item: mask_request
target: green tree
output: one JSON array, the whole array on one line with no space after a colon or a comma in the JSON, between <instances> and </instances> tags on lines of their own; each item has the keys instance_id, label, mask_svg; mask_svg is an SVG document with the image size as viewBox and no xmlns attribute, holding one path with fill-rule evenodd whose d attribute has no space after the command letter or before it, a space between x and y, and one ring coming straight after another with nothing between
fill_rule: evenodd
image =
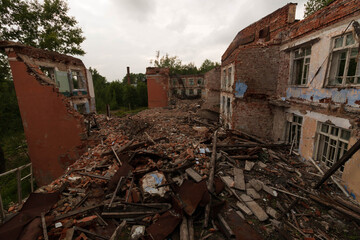
<instances>
[{"instance_id":1,"label":"green tree","mask_svg":"<svg viewBox=\"0 0 360 240\"><path fill-rule=\"evenodd\" d=\"M67 15L69 9L65 0L45 0L41 3L36 0L32 1L14 0L0 0L0 39L5 40L16 41L28 45L48 50L56 51L65 54L82 55L86 54L80 45L86 39L82 34L81 28L77 26L77 22L75 18Z\"/></svg>"},{"instance_id":2,"label":"green tree","mask_svg":"<svg viewBox=\"0 0 360 240\"><path fill-rule=\"evenodd\" d=\"M42 1L32 0L0 0L0 40L6 40L13 41L39 48L56 51L61 53L78 55L82 55L85 53L80 44L85 40L81 28L77 26L77 21L72 17L68 16L68 7L66 1L62 0L46 0ZM0 52L0 143L2 144L14 134L23 132L23 129L17 102L14 86L7 60L3 52Z\"/></svg>"},{"instance_id":3,"label":"green tree","mask_svg":"<svg viewBox=\"0 0 360 240\"><path fill-rule=\"evenodd\" d=\"M304 7L305 6L304 16L305 18L312 14L313 13L328 5L335 0L309 0L305 3Z\"/></svg>"},{"instance_id":4,"label":"green tree","mask_svg":"<svg viewBox=\"0 0 360 240\"><path fill-rule=\"evenodd\" d=\"M220 66L220 63L216 62L212 62L211 60L207 59L202 63L202 64L199 69L200 74L201 73L205 73L216 67Z\"/></svg>"}]
</instances>

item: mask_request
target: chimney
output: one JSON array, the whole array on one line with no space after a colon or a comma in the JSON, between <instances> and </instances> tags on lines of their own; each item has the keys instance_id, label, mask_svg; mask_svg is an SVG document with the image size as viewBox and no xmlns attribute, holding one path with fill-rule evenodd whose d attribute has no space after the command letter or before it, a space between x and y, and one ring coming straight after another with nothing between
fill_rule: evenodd
<instances>
[{"instance_id":1,"label":"chimney","mask_svg":"<svg viewBox=\"0 0 360 240\"><path fill-rule=\"evenodd\" d=\"M127 67L127 82L129 86L131 84L130 77L130 67Z\"/></svg>"}]
</instances>

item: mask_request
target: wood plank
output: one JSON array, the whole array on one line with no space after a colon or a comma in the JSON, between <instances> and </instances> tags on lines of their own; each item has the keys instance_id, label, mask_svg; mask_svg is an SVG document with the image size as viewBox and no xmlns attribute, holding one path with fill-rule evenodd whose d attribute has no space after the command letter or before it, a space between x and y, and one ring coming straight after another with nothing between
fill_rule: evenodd
<instances>
[{"instance_id":1,"label":"wood plank","mask_svg":"<svg viewBox=\"0 0 360 240\"><path fill-rule=\"evenodd\" d=\"M236 204L236 206L240 208L243 212L250 216L251 215L253 215L253 213L246 205L241 202L238 201Z\"/></svg>"},{"instance_id":2,"label":"wood plank","mask_svg":"<svg viewBox=\"0 0 360 240\"><path fill-rule=\"evenodd\" d=\"M268 219L268 216L264 210L249 196L245 194L242 194L240 197L251 210L254 214L260 221L264 221Z\"/></svg>"},{"instance_id":3,"label":"wood plank","mask_svg":"<svg viewBox=\"0 0 360 240\"><path fill-rule=\"evenodd\" d=\"M66 231L66 235L64 239L65 240L72 240L73 238L75 228L73 228L75 227L71 228Z\"/></svg>"},{"instance_id":4,"label":"wood plank","mask_svg":"<svg viewBox=\"0 0 360 240\"><path fill-rule=\"evenodd\" d=\"M116 240L120 239L120 235L122 230L125 226L126 225L126 221L124 219L122 222L116 229L112 235L110 239L111 240Z\"/></svg>"},{"instance_id":5,"label":"wood plank","mask_svg":"<svg viewBox=\"0 0 360 240\"><path fill-rule=\"evenodd\" d=\"M222 181L226 184L227 187L232 188L233 188L235 183L234 182L232 178L233 177L227 176L222 176L220 177Z\"/></svg>"},{"instance_id":6,"label":"wood plank","mask_svg":"<svg viewBox=\"0 0 360 240\"><path fill-rule=\"evenodd\" d=\"M261 197L260 195L255 189L251 188L247 188L246 190L246 194L253 198L254 199L260 199Z\"/></svg>"},{"instance_id":7,"label":"wood plank","mask_svg":"<svg viewBox=\"0 0 360 240\"><path fill-rule=\"evenodd\" d=\"M201 175L197 173L194 169L190 168L186 169L185 171L191 178L197 182L197 183L201 181L202 179Z\"/></svg>"},{"instance_id":8,"label":"wood plank","mask_svg":"<svg viewBox=\"0 0 360 240\"><path fill-rule=\"evenodd\" d=\"M44 239L46 240L50 239L48 237L47 231L47 228L45 220L45 215L43 211L41 214L41 220L43 232Z\"/></svg>"},{"instance_id":9,"label":"wood plank","mask_svg":"<svg viewBox=\"0 0 360 240\"><path fill-rule=\"evenodd\" d=\"M238 168L233 168L234 173L235 187L236 188L240 190L244 190L246 189L245 185L245 181L244 177L243 170Z\"/></svg>"}]
</instances>

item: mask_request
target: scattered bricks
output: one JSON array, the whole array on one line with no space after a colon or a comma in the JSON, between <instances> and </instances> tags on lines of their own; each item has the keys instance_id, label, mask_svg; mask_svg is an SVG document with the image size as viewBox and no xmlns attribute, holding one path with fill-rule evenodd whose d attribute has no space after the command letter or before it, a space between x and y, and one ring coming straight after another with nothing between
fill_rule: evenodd
<instances>
[{"instance_id":1,"label":"scattered bricks","mask_svg":"<svg viewBox=\"0 0 360 240\"><path fill-rule=\"evenodd\" d=\"M266 209L266 213L272 217L272 218L277 219L278 219L279 215L276 210L268 206Z\"/></svg>"},{"instance_id":2,"label":"scattered bricks","mask_svg":"<svg viewBox=\"0 0 360 240\"><path fill-rule=\"evenodd\" d=\"M247 195L248 195L254 199L260 199L261 197L255 189L251 188L247 188L246 191Z\"/></svg>"}]
</instances>

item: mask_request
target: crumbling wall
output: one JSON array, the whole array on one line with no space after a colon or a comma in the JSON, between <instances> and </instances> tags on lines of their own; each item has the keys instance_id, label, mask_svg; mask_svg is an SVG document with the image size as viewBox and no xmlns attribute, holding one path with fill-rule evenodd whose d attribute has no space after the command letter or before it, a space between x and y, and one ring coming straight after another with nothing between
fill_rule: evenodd
<instances>
[{"instance_id":1,"label":"crumbling wall","mask_svg":"<svg viewBox=\"0 0 360 240\"><path fill-rule=\"evenodd\" d=\"M232 123L232 128L242 130L250 134L266 139L272 140L272 135L273 115L272 111L270 107L264 100L251 98L245 99L237 99L233 102Z\"/></svg>"},{"instance_id":2,"label":"crumbling wall","mask_svg":"<svg viewBox=\"0 0 360 240\"><path fill-rule=\"evenodd\" d=\"M19 58L15 51L9 51L8 56L13 78L26 138L28 145L30 158L33 165L34 174L38 184L41 185L47 184L58 177L63 174L64 170L77 159L86 149L86 130L82 115L77 112L71 107L68 99L62 94L58 92L58 88L53 84L41 81L33 71L38 71L36 66L27 64Z\"/></svg>"},{"instance_id":3,"label":"crumbling wall","mask_svg":"<svg viewBox=\"0 0 360 240\"><path fill-rule=\"evenodd\" d=\"M148 95L148 108L164 107L168 106L169 100L169 79L170 81L169 74L169 69L167 68L162 68L148 67L146 70L147 85Z\"/></svg>"},{"instance_id":4,"label":"crumbling wall","mask_svg":"<svg viewBox=\"0 0 360 240\"><path fill-rule=\"evenodd\" d=\"M221 75L221 67L217 67L204 74L206 75L204 76L205 86L205 93L203 94L204 100L204 104L203 102L202 108L211 110L216 112L220 112L220 95Z\"/></svg>"}]
</instances>

